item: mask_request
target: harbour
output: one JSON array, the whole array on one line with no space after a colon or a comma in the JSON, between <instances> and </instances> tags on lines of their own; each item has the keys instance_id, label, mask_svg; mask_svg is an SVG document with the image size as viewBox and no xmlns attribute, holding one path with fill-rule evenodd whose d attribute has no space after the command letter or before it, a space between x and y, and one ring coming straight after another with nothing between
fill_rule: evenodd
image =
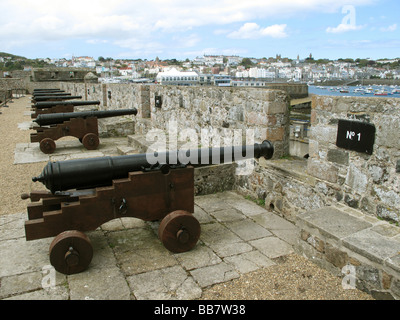
<instances>
[{"instance_id":1,"label":"harbour","mask_svg":"<svg viewBox=\"0 0 400 320\"><path fill-rule=\"evenodd\" d=\"M372 85L364 86L360 85L354 86L324 86L308 85L309 95L321 95L344 96L356 96L379 97L385 97L400 98L400 86L394 85Z\"/></svg>"}]
</instances>

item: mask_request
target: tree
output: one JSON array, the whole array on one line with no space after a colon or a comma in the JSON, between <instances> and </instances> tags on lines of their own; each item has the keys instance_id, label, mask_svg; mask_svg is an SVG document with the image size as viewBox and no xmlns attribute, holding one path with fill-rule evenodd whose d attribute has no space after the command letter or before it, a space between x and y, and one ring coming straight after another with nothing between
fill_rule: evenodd
<instances>
[{"instance_id":1,"label":"tree","mask_svg":"<svg viewBox=\"0 0 400 320\"><path fill-rule=\"evenodd\" d=\"M251 60L250 58L243 58L240 64L241 65L245 67L247 69L253 66L254 66L254 64Z\"/></svg>"}]
</instances>

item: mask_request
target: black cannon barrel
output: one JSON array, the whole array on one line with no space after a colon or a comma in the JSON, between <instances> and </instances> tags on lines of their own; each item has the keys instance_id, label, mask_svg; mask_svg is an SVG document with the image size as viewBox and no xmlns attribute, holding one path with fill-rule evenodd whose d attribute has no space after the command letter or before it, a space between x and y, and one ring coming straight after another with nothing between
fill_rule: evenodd
<instances>
[{"instance_id":1,"label":"black cannon barrel","mask_svg":"<svg viewBox=\"0 0 400 320\"><path fill-rule=\"evenodd\" d=\"M272 143L265 139L264 143L244 146L181 150L150 153L110 157L103 157L84 159L49 162L44 168L41 174L37 177L31 178L34 182L38 181L43 183L52 193L74 189L82 189L99 187L112 185L112 180L128 177L129 172L138 171L157 166L181 164L188 165L192 165L196 167L205 166L222 163L229 163L240 160L263 157L267 159L272 158L274 151Z\"/></svg>"},{"instance_id":2,"label":"black cannon barrel","mask_svg":"<svg viewBox=\"0 0 400 320\"><path fill-rule=\"evenodd\" d=\"M47 92L48 93L41 94L37 94L33 95L31 99L32 101L42 97L51 97L55 98L61 96L72 96L71 93L59 93L55 94Z\"/></svg>"},{"instance_id":3,"label":"black cannon barrel","mask_svg":"<svg viewBox=\"0 0 400 320\"><path fill-rule=\"evenodd\" d=\"M67 93L63 91L51 92L45 91L47 92L33 93L33 98L37 97L46 96L58 96L71 95L71 93Z\"/></svg>"},{"instance_id":4,"label":"black cannon barrel","mask_svg":"<svg viewBox=\"0 0 400 320\"><path fill-rule=\"evenodd\" d=\"M63 90L55 88L48 88L50 89L42 88L37 88L39 89L34 89L33 91L34 93L43 92L56 92L63 91Z\"/></svg>"},{"instance_id":5,"label":"black cannon barrel","mask_svg":"<svg viewBox=\"0 0 400 320\"><path fill-rule=\"evenodd\" d=\"M76 99L80 99L83 97L81 96L76 96L65 95L61 96L39 96L32 99L37 102L50 101L59 101Z\"/></svg>"},{"instance_id":6,"label":"black cannon barrel","mask_svg":"<svg viewBox=\"0 0 400 320\"><path fill-rule=\"evenodd\" d=\"M86 118L90 117L105 118L117 116L130 115L132 114L135 115L137 114L137 109L133 108L134 109L120 109L116 110L96 111L71 112L63 113L39 114L35 120L32 120L41 126L45 125L49 125L62 123L69 120L73 118Z\"/></svg>"},{"instance_id":7,"label":"black cannon barrel","mask_svg":"<svg viewBox=\"0 0 400 320\"><path fill-rule=\"evenodd\" d=\"M100 101L96 100L97 101L81 101L75 100L73 101L46 101L36 102L34 105L35 108L40 109L50 108L55 106L62 105L71 105L75 106L92 105L100 105Z\"/></svg>"}]
</instances>

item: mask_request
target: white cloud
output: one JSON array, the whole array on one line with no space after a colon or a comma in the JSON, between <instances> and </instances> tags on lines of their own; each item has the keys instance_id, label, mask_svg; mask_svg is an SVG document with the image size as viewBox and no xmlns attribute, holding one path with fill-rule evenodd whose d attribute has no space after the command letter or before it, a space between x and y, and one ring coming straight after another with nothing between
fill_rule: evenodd
<instances>
[{"instance_id":1,"label":"white cloud","mask_svg":"<svg viewBox=\"0 0 400 320\"><path fill-rule=\"evenodd\" d=\"M265 27L245 22L256 21L260 24L261 20L287 21L300 15L311 15L337 12L342 7L347 4L348 0L278 0L222 0L218 1L212 0L193 1L183 0L99 0L95 1L83 0L0 0L0 11L2 15L0 22L0 43L9 50L16 46L30 46L34 43L39 45L48 41L78 39L90 44L97 44L106 41L110 44L115 44L130 50L160 50L178 46L187 47L201 45L201 38L192 35L200 33L195 28L209 26L216 30L214 34L226 34L233 38L248 39L266 37L282 38L287 36L286 24L276 24ZM354 6L369 4L372 0L351 0ZM232 28L232 23L243 24L239 30L229 33ZM172 41L172 32L177 37ZM187 36L189 29L192 36ZM171 43L165 44L170 39Z\"/></svg>"},{"instance_id":2,"label":"white cloud","mask_svg":"<svg viewBox=\"0 0 400 320\"><path fill-rule=\"evenodd\" d=\"M396 23L389 26L386 28L383 27L379 29L383 32L392 32L396 30L397 28L397 24Z\"/></svg>"},{"instance_id":3,"label":"white cloud","mask_svg":"<svg viewBox=\"0 0 400 320\"><path fill-rule=\"evenodd\" d=\"M283 38L288 36L285 30L287 26L286 24L277 24L262 28L256 23L246 23L237 31L231 32L228 36L229 38L238 39L257 39L262 37Z\"/></svg>"},{"instance_id":4,"label":"white cloud","mask_svg":"<svg viewBox=\"0 0 400 320\"><path fill-rule=\"evenodd\" d=\"M340 24L336 27L328 27L326 30L326 32L331 33L342 33L350 31L354 31L363 29L366 26L364 25L360 25L344 24Z\"/></svg>"}]
</instances>

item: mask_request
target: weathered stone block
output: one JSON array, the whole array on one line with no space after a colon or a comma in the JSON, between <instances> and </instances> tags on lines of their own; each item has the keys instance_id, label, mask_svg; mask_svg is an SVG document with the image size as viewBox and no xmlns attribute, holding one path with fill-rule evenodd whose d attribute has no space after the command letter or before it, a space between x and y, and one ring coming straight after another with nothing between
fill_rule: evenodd
<instances>
[{"instance_id":1,"label":"weathered stone block","mask_svg":"<svg viewBox=\"0 0 400 320\"><path fill-rule=\"evenodd\" d=\"M373 261L380 263L389 258L397 254L400 250L400 242L397 241L391 238L388 238L368 229L366 229L359 232L353 234L347 237L343 240L343 244L349 249L366 257Z\"/></svg>"},{"instance_id":2,"label":"weathered stone block","mask_svg":"<svg viewBox=\"0 0 400 320\"><path fill-rule=\"evenodd\" d=\"M382 271L382 288L386 290L390 289L392 278L393 280L393 276L388 274L384 271Z\"/></svg>"},{"instance_id":3,"label":"weathered stone block","mask_svg":"<svg viewBox=\"0 0 400 320\"><path fill-rule=\"evenodd\" d=\"M331 182L337 182L338 176L338 168L328 163L318 160L316 160L312 159L308 161L308 167L307 169L309 173L310 174L320 179L325 180Z\"/></svg>"},{"instance_id":4,"label":"weathered stone block","mask_svg":"<svg viewBox=\"0 0 400 320\"><path fill-rule=\"evenodd\" d=\"M285 128L281 127L279 128L267 128L266 135L266 139L270 141L280 141L284 140L285 134Z\"/></svg>"},{"instance_id":5,"label":"weathered stone block","mask_svg":"<svg viewBox=\"0 0 400 320\"><path fill-rule=\"evenodd\" d=\"M272 114L287 113L288 111L288 105L289 104L278 101L269 101L265 104L264 108L264 112L267 114Z\"/></svg>"},{"instance_id":6,"label":"weathered stone block","mask_svg":"<svg viewBox=\"0 0 400 320\"><path fill-rule=\"evenodd\" d=\"M311 134L311 138L320 141L318 142L333 143L333 145L336 141L337 132L337 128L332 126L328 126L320 124L314 126L311 126L311 131L310 129Z\"/></svg>"},{"instance_id":7,"label":"weathered stone block","mask_svg":"<svg viewBox=\"0 0 400 320\"><path fill-rule=\"evenodd\" d=\"M305 241L310 237L310 233L306 231L303 229L302 228L300 235L302 240Z\"/></svg>"},{"instance_id":8,"label":"weathered stone block","mask_svg":"<svg viewBox=\"0 0 400 320\"><path fill-rule=\"evenodd\" d=\"M400 298L400 280L398 279L394 279L391 287L392 292L396 295L397 295L398 298Z\"/></svg>"},{"instance_id":9,"label":"weathered stone block","mask_svg":"<svg viewBox=\"0 0 400 320\"><path fill-rule=\"evenodd\" d=\"M379 125L377 129L375 143L379 145L384 146L391 148L398 148L400 139L400 117L398 116L396 117L392 115L383 115L379 120Z\"/></svg>"},{"instance_id":10,"label":"weathered stone block","mask_svg":"<svg viewBox=\"0 0 400 320\"><path fill-rule=\"evenodd\" d=\"M359 201L354 195L350 194L345 194L344 200L346 204L352 208L358 208L359 204Z\"/></svg>"},{"instance_id":11,"label":"weathered stone block","mask_svg":"<svg viewBox=\"0 0 400 320\"><path fill-rule=\"evenodd\" d=\"M395 208L399 206L400 202L400 194L393 190L388 188L376 186L375 188L374 186L374 191L379 198L383 203L389 207L391 207Z\"/></svg>"},{"instance_id":12,"label":"weathered stone block","mask_svg":"<svg viewBox=\"0 0 400 320\"><path fill-rule=\"evenodd\" d=\"M311 112L310 121L311 125L315 125L317 123L316 118L317 120L317 113L315 109L312 109Z\"/></svg>"},{"instance_id":13,"label":"weathered stone block","mask_svg":"<svg viewBox=\"0 0 400 320\"><path fill-rule=\"evenodd\" d=\"M377 216L383 219L387 220L398 221L396 222L400 221L400 217L396 210L394 210L388 207L382 205L378 205L376 211Z\"/></svg>"},{"instance_id":14,"label":"weathered stone block","mask_svg":"<svg viewBox=\"0 0 400 320\"><path fill-rule=\"evenodd\" d=\"M233 267L223 262L214 265L196 269L191 271L190 272L193 277L201 287L206 287L214 284L228 281L239 277L239 273L235 271Z\"/></svg>"},{"instance_id":15,"label":"weathered stone block","mask_svg":"<svg viewBox=\"0 0 400 320\"><path fill-rule=\"evenodd\" d=\"M371 224L360 219L352 216L334 207L326 207L302 213L297 216L298 220L303 222L310 226L310 227L319 229L322 235L329 237L329 238L340 239L344 238L355 233L360 233L357 231L363 230L372 226Z\"/></svg>"},{"instance_id":16,"label":"weathered stone block","mask_svg":"<svg viewBox=\"0 0 400 320\"><path fill-rule=\"evenodd\" d=\"M311 235L306 239L306 243L307 242L312 246L319 252L324 253L325 251L325 242L317 237L312 235Z\"/></svg>"},{"instance_id":17,"label":"weathered stone block","mask_svg":"<svg viewBox=\"0 0 400 320\"><path fill-rule=\"evenodd\" d=\"M360 194L365 192L367 187L368 180L366 175L358 168L354 165L352 163L349 167L346 178L345 183L349 186L354 190Z\"/></svg>"},{"instance_id":18,"label":"weathered stone block","mask_svg":"<svg viewBox=\"0 0 400 320\"><path fill-rule=\"evenodd\" d=\"M374 289L381 289L381 283L380 274L379 270L371 266L365 265L361 265L356 268L356 287L363 291L369 292Z\"/></svg>"},{"instance_id":19,"label":"weathered stone block","mask_svg":"<svg viewBox=\"0 0 400 320\"><path fill-rule=\"evenodd\" d=\"M333 264L335 266L341 269L342 268L347 264L348 260L348 254L328 244L325 249L325 252L326 260Z\"/></svg>"},{"instance_id":20,"label":"weathered stone block","mask_svg":"<svg viewBox=\"0 0 400 320\"><path fill-rule=\"evenodd\" d=\"M328 161L336 163L342 165L348 165L349 163L349 154L348 152L336 149L330 149L329 151L328 149L327 157Z\"/></svg>"},{"instance_id":21,"label":"weathered stone block","mask_svg":"<svg viewBox=\"0 0 400 320\"><path fill-rule=\"evenodd\" d=\"M374 183L378 184L382 184L383 182L387 181L388 177L388 174L386 168L384 167L379 166L375 165L370 165L368 169L369 173L370 174L372 178Z\"/></svg>"},{"instance_id":22,"label":"weathered stone block","mask_svg":"<svg viewBox=\"0 0 400 320\"><path fill-rule=\"evenodd\" d=\"M250 125L263 125L263 126L267 125L268 121L268 119L265 114L257 112L248 112L246 117L247 119L247 123Z\"/></svg>"}]
</instances>

